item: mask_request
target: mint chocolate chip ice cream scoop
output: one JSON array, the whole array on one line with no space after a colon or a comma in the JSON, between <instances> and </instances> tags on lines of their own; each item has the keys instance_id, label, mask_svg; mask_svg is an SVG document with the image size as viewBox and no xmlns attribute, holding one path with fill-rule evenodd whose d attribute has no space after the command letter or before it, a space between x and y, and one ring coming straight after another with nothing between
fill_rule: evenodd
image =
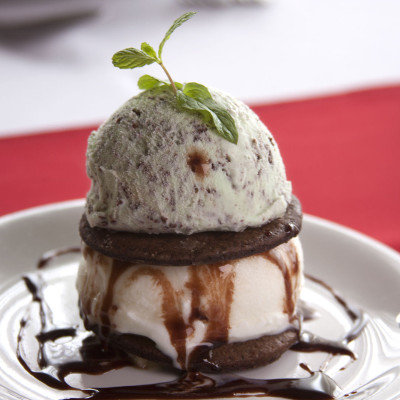
<instances>
[{"instance_id":1,"label":"mint chocolate chip ice cream scoop","mask_svg":"<svg viewBox=\"0 0 400 400\"><path fill-rule=\"evenodd\" d=\"M130 99L109 118L101 127L90 135L87 156L87 169L92 185L87 197L86 216L90 226L122 231L156 234L168 233L189 234L207 231L242 231L249 227L258 227L284 215L291 200L291 184L287 181L284 166L276 143L267 128L245 104L229 95L210 89L214 100L228 111L235 121L239 138L236 146L216 134L213 126L206 123L200 114L181 111L172 91L160 88L145 91Z\"/></svg>"}]
</instances>

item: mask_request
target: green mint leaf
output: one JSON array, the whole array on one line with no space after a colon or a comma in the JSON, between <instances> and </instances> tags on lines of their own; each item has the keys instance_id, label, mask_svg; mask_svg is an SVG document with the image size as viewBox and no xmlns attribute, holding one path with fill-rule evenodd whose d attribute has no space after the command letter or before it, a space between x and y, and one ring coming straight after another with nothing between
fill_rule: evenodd
<instances>
[{"instance_id":1,"label":"green mint leaf","mask_svg":"<svg viewBox=\"0 0 400 400\"><path fill-rule=\"evenodd\" d=\"M208 89L203 85L199 84L195 82L190 82L185 84L182 90L184 94L195 99L200 100L209 98L212 99L212 97Z\"/></svg>"},{"instance_id":2,"label":"green mint leaf","mask_svg":"<svg viewBox=\"0 0 400 400\"><path fill-rule=\"evenodd\" d=\"M153 89L151 88L159 87L166 84L167 83L149 75L144 75L140 77L138 81L138 85L139 89L144 90Z\"/></svg>"},{"instance_id":3,"label":"green mint leaf","mask_svg":"<svg viewBox=\"0 0 400 400\"><path fill-rule=\"evenodd\" d=\"M176 19L165 35L162 41L159 46L158 52L158 56L161 61L163 48L166 42L170 37L173 32L180 26L194 15L197 13L195 12L187 12Z\"/></svg>"},{"instance_id":4,"label":"green mint leaf","mask_svg":"<svg viewBox=\"0 0 400 400\"><path fill-rule=\"evenodd\" d=\"M171 84L167 81L160 80L152 76L146 74L140 77L137 83L140 90L147 90L162 86L171 87ZM178 82L174 82L175 85L177 89L182 89L184 85Z\"/></svg>"},{"instance_id":5,"label":"green mint leaf","mask_svg":"<svg viewBox=\"0 0 400 400\"><path fill-rule=\"evenodd\" d=\"M238 133L235 122L233 118L226 109L222 107L212 99L203 100L204 104L210 109L213 114L213 120L216 125L216 127L221 136L232 143L237 144L238 140ZM221 122L222 126L221 128L217 124L216 119Z\"/></svg>"},{"instance_id":6,"label":"green mint leaf","mask_svg":"<svg viewBox=\"0 0 400 400\"><path fill-rule=\"evenodd\" d=\"M123 50L119 51L113 55L112 59L113 65L119 68L124 69L131 69L154 63L156 60L145 53L144 52L134 48L128 48Z\"/></svg>"},{"instance_id":7,"label":"green mint leaf","mask_svg":"<svg viewBox=\"0 0 400 400\"><path fill-rule=\"evenodd\" d=\"M231 115L211 98L196 99L185 94L182 90L178 90L177 97L178 104L184 109L189 111L198 112L202 115L206 123L211 124L216 130L218 135L232 143L237 144L238 140L238 134L235 123Z\"/></svg>"},{"instance_id":8,"label":"green mint leaf","mask_svg":"<svg viewBox=\"0 0 400 400\"><path fill-rule=\"evenodd\" d=\"M157 54L153 47L146 42L143 42L141 45L141 50L145 53L152 58L154 58L157 62L158 60Z\"/></svg>"},{"instance_id":9,"label":"green mint leaf","mask_svg":"<svg viewBox=\"0 0 400 400\"><path fill-rule=\"evenodd\" d=\"M174 81L174 83L177 89L180 90L178 89L183 89L184 85L181 83Z\"/></svg>"}]
</instances>

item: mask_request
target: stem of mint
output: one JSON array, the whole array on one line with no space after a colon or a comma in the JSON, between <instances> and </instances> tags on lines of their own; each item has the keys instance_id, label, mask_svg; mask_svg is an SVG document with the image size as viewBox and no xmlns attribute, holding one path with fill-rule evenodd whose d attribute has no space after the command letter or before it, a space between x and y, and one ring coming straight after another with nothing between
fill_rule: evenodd
<instances>
[{"instance_id":1,"label":"stem of mint","mask_svg":"<svg viewBox=\"0 0 400 400\"><path fill-rule=\"evenodd\" d=\"M159 64L162 68L166 74L171 84L171 87L175 95L177 95L177 89L175 84L170 75L168 71L164 65L163 62L160 62Z\"/></svg>"}]
</instances>

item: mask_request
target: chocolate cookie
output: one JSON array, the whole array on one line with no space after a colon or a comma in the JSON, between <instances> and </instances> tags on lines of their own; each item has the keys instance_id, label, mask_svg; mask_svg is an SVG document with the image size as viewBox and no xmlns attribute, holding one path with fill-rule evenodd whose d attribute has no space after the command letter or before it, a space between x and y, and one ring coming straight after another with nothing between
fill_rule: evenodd
<instances>
[{"instance_id":1,"label":"chocolate cookie","mask_svg":"<svg viewBox=\"0 0 400 400\"><path fill-rule=\"evenodd\" d=\"M296 197L292 195L292 200L283 216L274 220L269 223L257 228L249 228L241 232L219 231L195 233L191 235L171 234L150 234L116 231L95 227L91 228L84 214L80 223L80 234L84 242L93 249L105 255L124 262L145 263L156 265L170 265L179 266L207 264L246 257L255 254L267 251L281 244L286 242L299 233L302 221L302 213L300 203Z\"/></svg>"},{"instance_id":2,"label":"chocolate cookie","mask_svg":"<svg viewBox=\"0 0 400 400\"><path fill-rule=\"evenodd\" d=\"M294 329L289 329L279 334L262 336L262 337L248 341L225 344L208 351L205 357L197 363L192 363L191 368L196 370L213 372L212 371L222 372L259 367L270 363L276 360L285 352L298 341L298 331Z\"/></svg>"},{"instance_id":3,"label":"chocolate cookie","mask_svg":"<svg viewBox=\"0 0 400 400\"><path fill-rule=\"evenodd\" d=\"M188 369L204 372L225 372L258 367L268 364L276 360L286 351L298 341L298 331L294 328L275 335L268 335L255 339L242 342L228 343L210 348L205 346L200 346L190 358ZM172 365L171 359L160 351L152 340L143 336L131 334L123 334L113 333L107 339L109 345L131 356L138 356L147 360L155 362L162 365ZM90 328L95 332L100 331L96 325Z\"/></svg>"}]
</instances>

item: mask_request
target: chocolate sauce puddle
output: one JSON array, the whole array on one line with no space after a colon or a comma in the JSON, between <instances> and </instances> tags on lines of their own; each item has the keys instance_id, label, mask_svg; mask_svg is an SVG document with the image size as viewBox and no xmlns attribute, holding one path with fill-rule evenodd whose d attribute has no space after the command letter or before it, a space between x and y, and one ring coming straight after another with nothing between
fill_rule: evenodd
<instances>
[{"instance_id":1,"label":"chocolate sauce puddle","mask_svg":"<svg viewBox=\"0 0 400 400\"><path fill-rule=\"evenodd\" d=\"M108 348L100 338L89 332L72 327L50 326L52 319L51 311L47 306L42 294L45 283L40 279L35 280L25 275L23 279L28 290L32 296L32 303L37 303L39 307L40 323L40 332L35 336L39 347L37 359L38 371L26 361L22 349L22 344L29 319L24 317L20 322L20 328L17 340L17 358L21 365L28 373L47 386L61 391L74 390L87 395L87 399L105 400L130 399L210 399L224 397L279 397L289 399L313 399L318 400L333 399L338 390L336 383L328 376L320 371L314 372L303 363L299 365L311 375L305 378L259 379L251 379L235 375L220 374L208 375L196 372L187 372L174 381L147 385L80 389L71 386L65 381L68 376L75 373L98 375L117 369L131 365L132 361L115 349ZM333 354L345 355L355 358L354 354L345 346L359 336L368 320L363 313L352 307L329 286L318 279L308 276L307 278L327 289L346 312L353 323L352 327L340 342L327 341L307 332L302 332L301 339L292 349L298 351L321 351ZM76 349L79 359L55 361L48 359L45 349L47 343L67 338L80 341ZM78 250L74 248L49 253L39 261L38 268L44 268L54 257ZM318 317L308 308L306 320ZM64 399L75 400L83 397ZM193 290L202 290L194 286ZM201 309L195 311L201 314Z\"/></svg>"},{"instance_id":2,"label":"chocolate sauce puddle","mask_svg":"<svg viewBox=\"0 0 400 400\"><path fill-rule=\"evenodd\" d=\"M95 389L89 399L100 400L123 400L152 399L207 399L256 396L254 397L279 397L296 400L319 400L332 399L337 389L336 383L326 375L321 372L313 372L310 377L294 379L272 379L268 380L252 379L231 375L210 376L200 373L190 372L175 380L170 382L146 385L116 387ZM78 400L78 398L70 398L64 400Z\"/></svg>"}]
</instances>

